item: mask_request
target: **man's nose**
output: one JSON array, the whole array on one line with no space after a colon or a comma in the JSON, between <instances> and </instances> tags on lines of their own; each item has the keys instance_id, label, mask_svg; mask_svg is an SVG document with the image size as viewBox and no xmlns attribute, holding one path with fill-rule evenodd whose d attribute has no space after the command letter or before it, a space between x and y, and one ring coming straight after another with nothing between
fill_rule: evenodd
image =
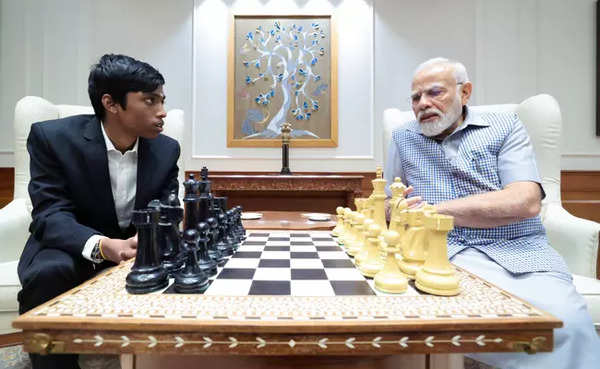
<instances>
[{"instance_id":1,"label":"man's nose","mask_svg":"<svg viewBox=\"0 0 600 369\"><path fill-rule=\"evenodd\" d=\"M157 116L163 119L167 116L167 113L165 109L164 105L161 105L161 106L157 114Z\"/></svg>"},{"instance_id":2,"label":"man's nose","mask_svg":"<svg viewBox=\"0 0 600 369\"><path fill-rule=\"evenodd\" d=\"M431 107L432 106L431 101L431 100L427 94L422 94L418 102L416 107L417 111L419 111L427 109Z\"/></svg>"}]
</instances>

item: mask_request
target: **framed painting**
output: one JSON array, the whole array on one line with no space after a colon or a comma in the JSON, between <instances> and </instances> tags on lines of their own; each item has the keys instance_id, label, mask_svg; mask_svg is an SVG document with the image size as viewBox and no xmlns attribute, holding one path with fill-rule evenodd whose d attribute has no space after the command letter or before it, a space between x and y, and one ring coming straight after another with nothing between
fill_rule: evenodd
<instances>
[{"instance_id":1,"label":"framed painting","mask_svg":"<svg viewBox=\"0 0 600 369\"><path fill-rule=\"evenodd\" d=\"M286 122L291 124L291 147L336 147L338 142L337 101L337 39L333 17L329 15L303 15L299 16L283 15L233 15L231 23L228 62L228 112L227 147L281 147L281 127Z\"/></svg>"}]
</instances>

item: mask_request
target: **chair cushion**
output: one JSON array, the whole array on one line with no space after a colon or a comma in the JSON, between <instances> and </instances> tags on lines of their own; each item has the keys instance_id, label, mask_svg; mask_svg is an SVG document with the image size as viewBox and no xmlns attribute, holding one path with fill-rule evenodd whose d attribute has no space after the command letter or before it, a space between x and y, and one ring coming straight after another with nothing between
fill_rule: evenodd
<instances>
[{"instance_id":1,"label":"chair cushion","mask_svg":"<svg viewBox=\"0 0 600 369\"><path fill-rule=\"evenodd\" d=\"M573 275L573 282L575 286L577 291L583 296L587 303L590 314L594 323L597 327L600 326L600 280L588 277L581 276L577 275Z\"/></svg>"},{"instance_id":2,"label":"chair cushion","mask_svg":"<svg viewBox=\"0 0 600 369\"><path fill-rule=\"evenodd\" d=\"M17 294L21 288L17 273L17 268L18 260L14 260L12 261L0 263L0 312L17 312L18 310Z\"/></svg>"},{"instance_id":3,"label":"chair cushion","mask_svg":"<svg viewBox=\"0 0 600 369\"><path fill-rule=\"evenodd\" d=\"M18 260L0 263L0 334L5 334L18 331L12 328L12 321L18 317L18 309L17 294L21 288L17 273L17 268Z\"/></svg>"}]
</instances>

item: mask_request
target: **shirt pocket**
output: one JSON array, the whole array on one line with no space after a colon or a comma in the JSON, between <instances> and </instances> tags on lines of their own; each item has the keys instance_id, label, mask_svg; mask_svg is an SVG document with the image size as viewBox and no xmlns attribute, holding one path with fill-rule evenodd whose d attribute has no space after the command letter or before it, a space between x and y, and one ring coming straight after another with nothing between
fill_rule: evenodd
<instances>
[{"instance_id":1,"label":"shirt pocket","mask_svg":"<svg viewBox=\"0 0 600 369\"><path fill-rule=\"evenodd\" d=\"M471 174L477 178L481 182L486 184L489 189L500 189L501 187L498 170L498 157L484 149L477 149L469 151L466 157L466 164Z\"/></svg>"}]
</instances>

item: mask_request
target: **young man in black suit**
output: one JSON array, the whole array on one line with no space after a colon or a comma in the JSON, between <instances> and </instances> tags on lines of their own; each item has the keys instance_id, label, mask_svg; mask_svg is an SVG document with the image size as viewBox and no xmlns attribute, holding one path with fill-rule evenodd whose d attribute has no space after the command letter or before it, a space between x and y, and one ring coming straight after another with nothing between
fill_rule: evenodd
<instances>
[{"instance_id":1,"label":"young man in black suit","mask_svg":"<svg viewBox=\"0 0 600 369\"><path fill-rule=\"evenodd\" d=\"M27 143L30 159L31 179L29 185L29 192L33 206L30 236L19 261L18 274L23 287L19 294L20 314L25 312L78 285L93 276L100 270L136 256L137 242L134 229L130 223L132 210L146 207L151 199L164 199L172 191L177 191L177 162L180 152L179 144L174 140L161 134L166 114L164 107L163 76L150 65L127 56L106 54L90 70L88 91L95 115L81 115L32 124ZM77 355L31 355L33 368L78 368Z\"/></svg>"}]
</instances>

